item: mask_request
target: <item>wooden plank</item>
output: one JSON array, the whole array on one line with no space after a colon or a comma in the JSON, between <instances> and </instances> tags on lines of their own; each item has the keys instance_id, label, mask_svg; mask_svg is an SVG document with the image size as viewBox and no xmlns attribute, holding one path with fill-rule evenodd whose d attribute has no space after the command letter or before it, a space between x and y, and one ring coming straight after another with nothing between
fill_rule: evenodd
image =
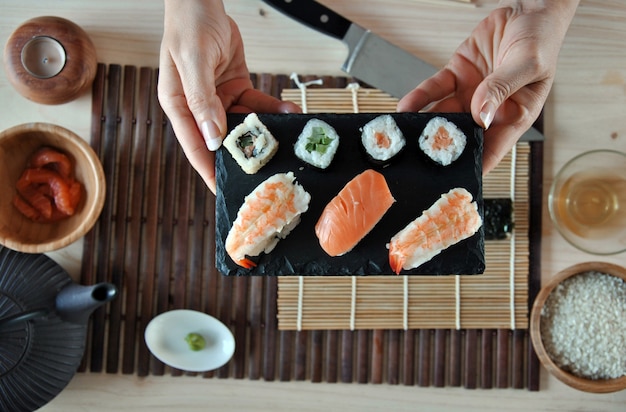
<instances>
[{"instance_id":1,"label":"wooden plank","mask_svg":"<svg viewBox=\"0 0 626 412\"><path fill-rule=\"evenodd\" d=\"M324 334L322 330L313 330L311 338L311 349L310 353L311 365L311 376L310 378L312 382L317 383L322 382L323 377L324 351L323 345L324 339Z\"/></svg>"},{"instance_id":2,"label":"wooden plank","mask_svg":"<svg viewBox=\"0 0 626 412\"><path fill-rule=\"evenodd\" d=\"M117 196L115 218L115 236L114 241L116 246L113 250L112 272L113 276L122 278L125 285L125 299L119 298L110 304L110 317L113 319L122 317L122 303L125 307L123 348L122 353L122 373L129 374L134 372L136 332L136 305L139 297L137 293L139 278L138 274L139 258L138 250L141 244L138 237L127 244L128 233L126 229L129 201L132 188L131 183L131 173L133 136L136 76L137 69L133 66L124 66L121 123L117 140L118 146L117 186L116 191ZM111 352L107 360L107 371L114 374L118 371L118 362L119 355ZM116 334L114 328L110 331L108 343L112 350L119 346L121 328L117 329ZM122 279L113 282L122 284ZM127 253L132 253L127 261Z\"/></svg>"},{"instance_id":3,"label":"wooden plank","mask_svg":"<svg viewBox=\"0 0 626 412\"><path fill-rule=\"evenodd\" d=\"M248 305L248 287L250 279L241 277L234 279L234 329L235 342L241 342L244 346L247 341L248 323L247 311ZM236 355L232 359L234 377L240 379L245 378L247 352L244 350L245 346L240 350L236 351Z\"/></svg>"},{"instance_id":4,"label":"wooden plank","mask_svg":"<svg viewBox=\"0 0 626 412\"><path fill-rule=\"evenodd\" d=\"M461 386L462 382L462 337L463 331L454 329L450 331L450 345L449 368L450 373L449 378L449 385L455 387Z\"/></svg>"},{"instance_id":5,"label":"wooden plank","mask_svg":"<svg viewBox=\"0 0 626 412\"><path fill-rule=\"evenodd\" d=\"M353 382L354 378L354 353L355 341L354 337L355 333L350 330L345 330L341 332L341 376L340 381L343 383L349 383Z\"/></svg>"},{"instance_id":6,"label":"wooden plank","mask_svg":"<svg viewBox=\"0 0 626 412\"><path fill-rule=\"evenodd\" d=\"M474 329L469 329L465 331L465 353L464 360L465 364L464 371L464 387L467 389L477 389L478 361L477 355L478 339L478 330Z\"/></svg>"},{"instance_id":7,"label":"wooden plank","mask_svg":"<svg viewBox=\"0 0 626 412\"><path fill-rule=\"evenodd\" d=\"M419 338L418 367L418 385L424 387L430 386L431 356L431 329L421 329L418 334Z\"/></svg>"},{"instance_id":8,"label":"wooden plank","mask_svg":"<svg viewBox=\"0 0 626 412\"><path fill-rule=\"evenodd\" d=\"M107 70L106 65L99 63L97 67L96 75L92 87L92 102L90 140L90 144L96 154L100 157L102 149L102 136L103 112ZM81 261L80 280L82 284L90 285L94 283L95 279L96 257L95 251L97 247L99 229L101 225L100 218L91 230L84 236L83 251ZM79 372L85 372L87 369L92 350L92 322L90 319L86 336L86 349L78 369Z\"/></svg>"},{"instance_id":9,"label":"wooden plank","mask_svg":"<svg viewBox=\"0 0 626 412\"><path fill-rule=\"evenodd\" d=\"M156 222L152 219L146 222L145 228L142 229L141 217L143 212L143 203L135 196L129 196L132 203L130 210L128 233L129 237L126 262L140 262L139 275L142 281L141 298L141 314L139 332L139 346L137 354L137 375L146 377L150 372L150 352L143 338L146 327L153 315L152 306L154 299L155 269L154 258L157 254L156 235ZM145 181L146 145L148 138L148 124L150 116L150 102L153 86L153 70L147 67L142 67L139 71L139 95L137 99L135 119L135 134L132 151L132 187L139 193L146 193ZM155 193L148 191L148 201L154 201ZM146 235L142 236L144 229Z\"/></svg>"},{"instance_id":10,"label":"wooden plank","mask_svg":"<svg viewBox=\"0 0 626 412\"><path fill-rule=\"evenodd\" d=\"M101 160L107 182L113 182L115 175L118 119L118 112L121 84L121 65L110 65L108 73L108 84L104 109L104 134L101 151ZM113 211L115 200L115 185L109 184L106 189L106 197L99 221L100 225L99 240L97 250L97 260L95 282L112 282L110 269L111 265L110 253L111 249ZM106 307L101 307L92 314L92 333L91 372L101 372L105 363L106 317ZM119 328L119 318L111 319L109 330ZM124 291L120 283L121 278L117 277L115 285L119 291ZM109 349L113 352L117 349Z\"/></svg>"},{"instance_id":11,"label":"wooden plank","mask_svg":"<svg viewBox=\"0 0 626 412\"><path fill-rule=\"evenodd\" d=\"M357 330L357 340L356 375L356 379L358 383L369 383L369 369L368 365L371 363L368 361L369 353L369 330Z\"/></svg>"},{"instance_id":12,"label":"wooden plank","mask_svg":"<svg viewBox=\"0 0 626 412\"><path fill-rule=\"evenodd\" d=\"M299 331L295 333L295 365L294 380L302 381L306 379L307 353L308 339L309 335L308 331Z\"/></svg>"},{"instance_id":13,"label":"wooden plank","mask_svg":"<svg viewBox=\"0 0 626 412\"><path fill-rule=\"evenodd\" d=\"M263 355L262 348L263 350L262 339L263 300L262 287L264 282L262 277L253 277L250 281L250 290L249 309L250 325L248 359L249 368L248 375L251 380L258 380L261 376L261 368Z\"/></svg>"},{"instance_id":14,"label":"wooden plank","mask_svg":"<svg viewBox=\"0 0 626 412\"><path fill-rule=\"evenodd\" d=\"M453 332L445 329L438 329L435 331L434 350L434 372L433 385L436 387L442 387L446 386L446 362L447 344L448 334Z\"/></svg>"},{"instance_id":15,"label":"wooden plank","mask_svg":"<svg viewBox=\"0 0 626 412\"><path fill-rule=\"evenodd\" d=\"M156 291L157 295L155 300L156 308L156 314L160 314L170 309L170 278L173 259L174 227L176 202L176 198L171 191L176 187L179 172L177 167L178 147L178 143L174 133L167 132L163 144L163 160L162 167L163 173L160 185L163 189L168 188L169 196L161 196L160 206L162 210L161 215L160 233L158 240L158 253L156 257L156 267L159 269L156 277ZM152 374L159 376L165 374L165 365L153 356L151 364Z\"/></svg>"},{"instance_id":16,"label":"wooden plank","mask_svg":"<svg viewBox=\"0 0 626 412\"><path fill-rule=\"evenodd\" d=\"M509 338L510 330L500 329L497 332L496 361L496 388L509 388Z\"/></svg>"},{"instance_id":17,"label":"wooden plank","mask_svg":"<svg viewBox=\"0 0 626 412\"><path fill-rule=\"evenodd\" d=\"M400 330L396 329L387 331L387 342L388 342L386 350L387 370L387 383L394 385L397 385L400 381Z\"/></svg>"},{"instance_id":18,"label":"wooden plank","mask_svg":"<svg viewBox=\"0 0 626 412\"><path fill-rule=\"evenodd\" d=\"M385 331L380 329L372 331L371 337L372 341L371 350L371 360L370 358L371 366L371 383L378 384L383 383L383 365L385 350L384 345Z\"/></svg>"},{"instance_id":19,"label":"wooden plank","mask_svg":"<svg viewBox=\"0 0 626 412\"><path fill-rule=\"evenodd\" d=\"M480 389L491 389L493 386L493 345L494 331L491 329L483 329L481 332L481 348L480 353L481 363L480 372L481 380Z\"/></svg>"},{"instance_id":20,"label":"wooden plank","mask_svg":"<svg viewBox=\"0 0 626 412\"><path fill-rule=\"evenodd\" d=\"M331 383L337 382L338 376L338 331L330 330L325 333L326 339L325 361L326 377L326 382Z\"/></svg>"},{"instance_id":21,"label":"wooden plank","mask_svg":"<svg viewBox=\"0 0 626 412\"><path fill-rule=\"evenodd\" d=\"M403 341L403 358L402 362L403 368L402 383L405 385L410 386L414 385L415 381L415 338L416 330L404 330Z\"/></svg>"}]
</instances>

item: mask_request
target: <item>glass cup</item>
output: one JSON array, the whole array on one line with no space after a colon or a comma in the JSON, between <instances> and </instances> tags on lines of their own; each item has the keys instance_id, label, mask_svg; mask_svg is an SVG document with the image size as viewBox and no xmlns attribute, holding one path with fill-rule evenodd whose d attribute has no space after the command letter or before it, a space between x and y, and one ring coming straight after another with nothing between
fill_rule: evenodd
<instances>
[{"instance_id":1,"label":"glass cup","mask_svg":"<svg viewBox=\"0 0 626 412\"><path fill-rule=\"evenodd\" d=\"M548 201L550 216L557 229L570 244L585 252L598 255L610 255L626 251L626 153L610 150L595 150L581 154L567 162L557 174L550 189Z\"/></svg>"}]
</instances>

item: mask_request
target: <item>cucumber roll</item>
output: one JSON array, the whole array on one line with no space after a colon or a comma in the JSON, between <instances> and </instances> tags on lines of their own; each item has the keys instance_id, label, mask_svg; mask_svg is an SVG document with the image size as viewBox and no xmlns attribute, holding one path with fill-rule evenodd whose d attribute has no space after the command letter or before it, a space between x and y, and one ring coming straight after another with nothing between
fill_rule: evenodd
<instances>
[{"instance_id":1,"label":"cucumber roll","mask_svg":"<svg viewBox=\"0 0 626 412\"><path fill-rule=\"evenodd\" d=\"M317 118L311 118L305 125L294 146L294 151L296 156L303 161L319 169L326 169L331 163L339 145L339 136L334 128L327 123Z\"/></svg>"}]
</instances>

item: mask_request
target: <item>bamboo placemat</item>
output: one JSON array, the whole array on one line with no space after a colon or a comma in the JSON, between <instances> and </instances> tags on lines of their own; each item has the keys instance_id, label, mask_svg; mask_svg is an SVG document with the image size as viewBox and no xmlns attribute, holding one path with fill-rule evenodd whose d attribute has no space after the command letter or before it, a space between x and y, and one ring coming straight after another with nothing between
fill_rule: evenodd
<instances>
[{"instance_id":1,"label":"bamboo placemat","mask_svg":"<svg viewBox=\"0 0 626 412\"><path fill-rule=\"evenodd\" d=\"M185 308L203 311L221 320L233 331L237 344L233 360L218 370L205 373L203 377L285 380L403 384L407 385L518 388L538 389L538 362L532 351L526 331L521 329L444 329L278 330L278 277L223 277L214 268L214 198L188 163L156 98L157 71L152 68L100 64L93 89L91 142L103 163L107 180L107 196L102 214L95 227L85 238L81 282L88 285L102 280L113 282L121 292L117 299L94 313L91 320L86 352L80 371L134 374L141 376L186 373L165 366L149 354L143 338L146 325L155 315L171 309ZM287 75L253 74L252 79L257 88L279 97L283 89L297 87ZM541 145L530 148L533 188L541 184ZM324 77L324 87L341 88L352 80L340 77ZM530 252L531 274L538 261L538 237ZM541 197L531 195L530 210L540 210ZM531 279L529 299L540 285ZM540 216L540 212L531 222L531 236Z\"/></svg>"},{"instance_id":2,"label":"bamboo placemat","mask_svg":"<svg viewBox=\"0 0 626 412\"><path fill-rule=\"evenodd\" d=\"M279 329L351 329L493 328L528 329L529 230L530 146L528 142L520 142L484 180L483 197L487 199L507 198L513 200L514 229L509 239L485 242L486 271L482 276L377 276L355 277L335 276L313 277L280 277L278 281L278 307ZM343 88L315 88L313 80L301 81L295 78L298 89L284 89L281 98L299 103L305 112L316 113L394 112L397 104L396 99L381 91L362 88L355 82Z\"/></svg>"}]
</instances>

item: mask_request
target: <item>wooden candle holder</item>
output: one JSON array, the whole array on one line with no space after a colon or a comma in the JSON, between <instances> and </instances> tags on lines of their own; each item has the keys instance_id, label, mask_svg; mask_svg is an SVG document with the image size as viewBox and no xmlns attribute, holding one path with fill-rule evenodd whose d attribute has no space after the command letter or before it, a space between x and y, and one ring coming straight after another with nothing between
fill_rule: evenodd
<instances>
[{"instance_id":1,"label":"wooden candle holder","mask_svg":"<svg viewBox=\"0 0 626 412\"><path fill-rule=\"evenodd\" d=\"M96 75L97 61L95 46L85 31L73 22L63 18L51 16L44 16L34 18L25 22L14 31L7 42L4 52L5 71L10 82L21 95L35 102L52 105L66 103L80 96L90 88ZM65 52L65 64L59 73L51 77L43 78L35 76L26 69L22 61L22 51L28 42L36 37L48 37L57 41L62 45Z\"/></svg>"}]
</instances>

